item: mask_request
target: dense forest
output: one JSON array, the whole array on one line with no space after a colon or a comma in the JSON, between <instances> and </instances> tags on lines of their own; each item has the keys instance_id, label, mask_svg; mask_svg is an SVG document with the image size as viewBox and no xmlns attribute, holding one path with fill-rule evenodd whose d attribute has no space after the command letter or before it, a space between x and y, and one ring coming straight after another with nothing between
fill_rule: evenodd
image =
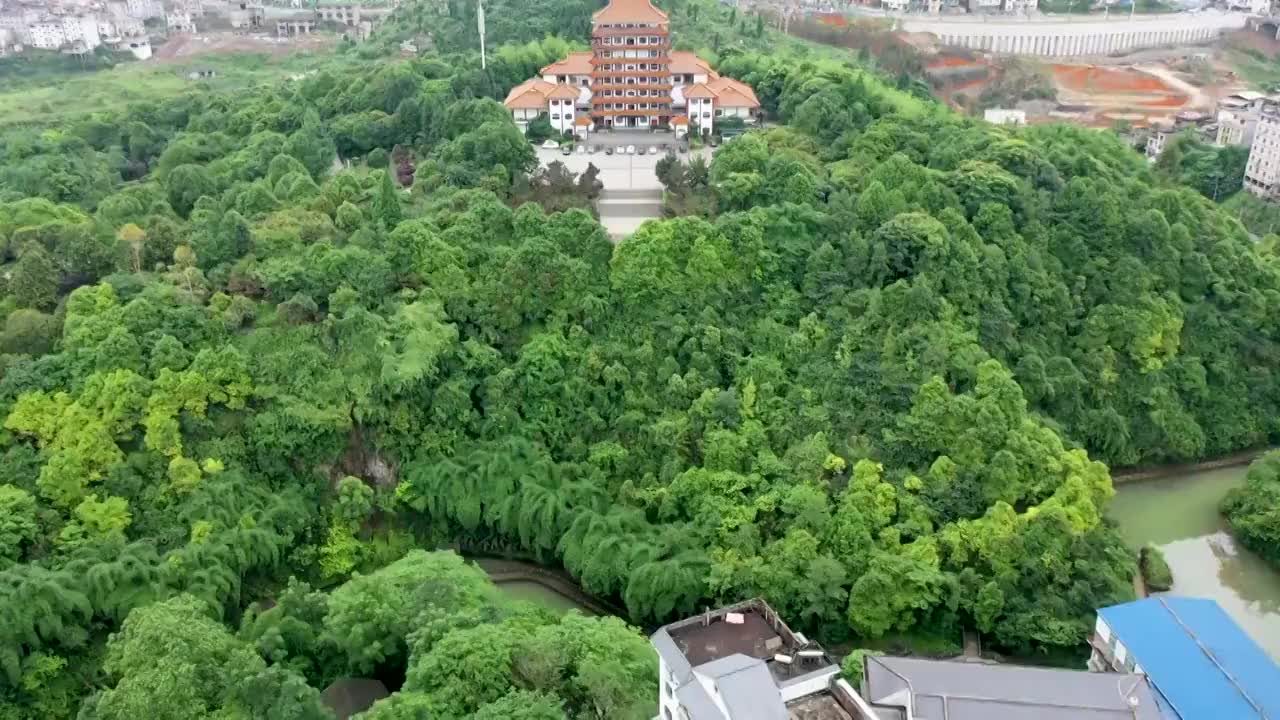
<instances>
[{"instance_id":1,"label":"dense forest","mask_svg":"<svg viewBox=\"0 0 1280 720\"><path fill-rule=\"evenodd\" d=\"M549 177L496 98L584 37L582 21L518 22L520 2L490 2L492 55L485 73L462 43L406 58L345 58L342 67L232 95L193 93L68 125L0 129L0 354L0 718L324 718L316 692L341 675L379 676L398 691L368 718L643 718L653 670L643 636L618 620L560 616L502 601L481 574L451 554L422 552L449 545L520 554L566 569L587 591L621 604L636 625L659 623L708 604L763 595L795 626L837 643L983 632L992 646L1021 655L1079 650L1098 606L1131 598L1135 557L1104 518L1113 466L1198 458L1274 441L1280 408L1277 259L1235 220L1190 186L1152 169L1114 135L1063 126L1009 129L960 118L921 96L918 86L822 52L755 52L717 3L673 3L679 42L701 48L714 28L720 69L753 85L777 127L733 140L705 167L667 160L661 173L678 216L650 223L615 247L589 211L590 178ZM389 23L388 48L444 16L466 27L470 3L404 4ZM545 0L550 18L577 18L595 3Z\"/></svg>"},{"instance_id":2,"label":"dense forest","mask_svg":"<svg viewBox=\"0 0 1280 720\"><path fill-rule=\"evenodd\" d=\"M1258 458L1249 466L1243 486L1230 490L1221 503L1221 510L1233 535L1247 547L1257 553L1272 565L1280 566L1280 451L1271 451Z\"/></svg>"}]
</instances>

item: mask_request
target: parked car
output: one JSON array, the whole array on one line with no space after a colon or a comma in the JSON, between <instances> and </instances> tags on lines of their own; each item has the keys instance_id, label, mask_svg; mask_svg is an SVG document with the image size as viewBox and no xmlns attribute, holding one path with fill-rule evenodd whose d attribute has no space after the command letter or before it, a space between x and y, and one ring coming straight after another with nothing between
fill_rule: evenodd
<instances>
[{"instance_id":1,"label":"parked car","mask_svg":"<svg viewBox=\"0 0 1280 720\"><path fill-rule=\"evenodd\" d=\"M542 143L541 147L544 149L556 149L559 145L557 141L549 139Z\"/></svg>"},{"instance_id":2,"label":"parked car","mask_svg":"<svg viewBox=\"0 0 1280 720\"><path fill-rule=\"evenodd\" d=\"M637 148L633 145L629 145L623 150L624 154L635 154Z\"/></svg>"},{"instance_id":3,"label":"parked car","mask_svg":"<svg viewBox=\"0 0 1280 720\"><path fill-rule=\"evenodd\" d=\"M604 151L606 155L610 156L614 154L614 148L611 146L606 146Z\"/></svg>"},{"instance_id":4,"label":"parked car","mask_svg":"<svg viewBox=\"0 0 1280 720\"><path fill-rule=\"evenodd\" d=\"M637 148L637 154L640 155L646 155L647 153L645 146L641 146Z\"/></svg>"},{"instance_id":5,"label":"parked car","mask_svg":"<svg viewBox=\"0 0 1280 720\"><path fill-rule=\"evenodd\" d=\"M659 154L659 147L657 146L650 146L649 151L650 154L655 155Z\"/></svg>"},{"instance_id":6,"label":"parked car","mask_svg":"<svg viewBox=\"0 0 1280 720\"><path fill-rule=\"evenodd\" d=\"M586 154L588 149L586 145L578 145L577 148L577 153L581 155Z\"/></svg>"},{"instance_id":7,"label":"parked car","mask_svg":"<svg viewBox=\"0 0 1280 720\"><path fill-rule=\"evenodd\" d=\"M565 145L561 147L561 154L567 156L572 155L573 151L573 147L569 145Z\"/></svg>"},{"instance_id":8,"label":"parked car","mask_svg":"<svg viewBox=\"0 0 1280 720\"><path fill-rule=\"evenodd\" d=\"M688 146L684 144L677 145L677 149L680 154L684 154L688 152Z\"/></svg>"}]
</instances>

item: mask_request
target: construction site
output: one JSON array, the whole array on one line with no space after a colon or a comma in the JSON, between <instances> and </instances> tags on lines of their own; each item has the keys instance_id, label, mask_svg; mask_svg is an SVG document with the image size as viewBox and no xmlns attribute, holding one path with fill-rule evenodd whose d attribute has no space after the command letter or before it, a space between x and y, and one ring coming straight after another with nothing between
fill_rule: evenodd
<instances>
[{"instance_id":1,"label":"construction site","mask_svg":"<svg viewBox=\"0 0 1280 720\"><path fill-rule=\"evenodd\" d=\"M1280 70L1280 43L1266 33L1244 30L1226 35L1213 44L1165 48L1071 61L1005 56L947 47L931 36L902 37L902 41L917 48L924 55L925 73L938 96L957 109L979 115L992 108L1025 111L1027 123L1068 122L1099 128L1126 124L1132 127L1158 126L1200 117L1210 121L1221 99L1246 90L1270 93L1280 89L1269 75Z\"/></svg>"},{"instance_id":2,"label":"construction site","mask_svg":"<svg viewBox=\"0 0 1280 720\"><path fill-rule=\"evenodd\" d=\"M1275 23L1271 21L1216 35L1213 40L1189 44L1169 44L1143 49L1066 57L1049 57L977 50L949 44L933 32L906 32L885 18L858 17L834 12L816 12L792 24L791 33L816 42L870 53L882 67L896 74L925 75L936 95L959 111L981 116L988 110L1005 110L1029 123L1068 122L1098 128L1124 125L1135 128L1213 122L1221 100L1241 92L1280 93L1280 44Z\"/></svg>"}]
</instances>

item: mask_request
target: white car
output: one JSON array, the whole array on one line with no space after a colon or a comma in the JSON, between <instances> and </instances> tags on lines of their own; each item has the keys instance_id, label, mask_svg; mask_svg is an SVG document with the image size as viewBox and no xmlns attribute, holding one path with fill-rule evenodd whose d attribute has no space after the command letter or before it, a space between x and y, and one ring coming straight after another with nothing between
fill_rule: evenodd
<instances>
[{"instance_id":1,"label":"white car","mask_svg":"<svg viewBox=\"0 0 1280 720\"><path fill-rule=\"evenodd\" d=\"M635 154L637 148L633 145L627 145L624 151L625 154Z\"/></svg>"},{"instance_id":2,"label":"white car","mask_svg":"<svg viewBox=\"0 0 1280 720\"><path fill-rule=\"evenodd\" d=\"M559 143L556 140L548 139L542 143L541 147L544 149L556 149L559 147Z\"/></svg>"},{"instance_id":3,"label":"white car","mask_svg":"<svg viewBox=\"0 0 1280 720\"><path fill-rule=\"evenodd\" d=\"M579 144L577 147L577 154L582 155L587 154L587 146L584 144Z\"/></svg>"},{"instance_id":4,"label":"white car","mask_svg":"<svg viewBox=\"0 0 1280 720\"><path fill-rule=\"evenodd\" d=\"M660 154L659 153L659 148L656 146L650 146L648 150L649 154L654 155Z\"/></svg>"}]
</instances>

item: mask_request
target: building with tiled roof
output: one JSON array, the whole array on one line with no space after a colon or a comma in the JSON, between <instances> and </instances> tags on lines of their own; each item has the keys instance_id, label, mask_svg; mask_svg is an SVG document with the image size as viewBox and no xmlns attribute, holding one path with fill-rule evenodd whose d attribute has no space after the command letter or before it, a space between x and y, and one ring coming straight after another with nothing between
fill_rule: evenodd
<instances>
[{"instance_id":1,"label":"building with tiled roof","mask_svg":"<svg viewBox=\"0 0 1280 720\"><path fill-rule=\"evenodd\" d=\"M540 69L541 76L514 88L505 102L522 131L530 121L545 113L556 130L565 131L576 128L579 133L611 128L676 128L679 133L694 124L702 134L712 133L717 118L736 117L753 124L761 106L753 90L744 83L718 75L706 61L689 51L671 51L668 16L649 0L613 0L593 16L592 51L573 53ZM686 122L672 123L675 117L684 117ZM584 116L590 119L585 124L577 119Z\"/></svg>"},{"instance_id":2,"label":"building with tiled roof","mask_svg":"<svg viewBox=\"0 0 1280 720\"><path fill-rule=\"evenodd\" d=\"M523 129L532 121L544 114L549 114L553 128L561 132L569 131L574 127L575 107L583 91L573 85L535 78L527 81L513 88L504 101L504 105L512 112L514 121Z\"/></svg>"},{"instance_id":3,"label":"building with tiled roof","mask_svg":"<svg viewBox=\"0 0 1280 720\"><path fill-rule=\"evenodd\" d=\"M571 53L563 59L544 67L539 71L543 75L559 75L589 78L592 72L592 52L588 51Z\"/></svg>"},{"instance_id":4,"label":"building with tiled roof","mask_svg":"<svg viewBox=\"0 0 1280 720\"><path fill-rule=\"evenodd\" d=\"M646 23L658 23L665 24L669 21L667 14L659 9L649 0L611 0L606 7L596 12L593 16L593 23L597 24Z\"/></svg>"}]
</instances>

